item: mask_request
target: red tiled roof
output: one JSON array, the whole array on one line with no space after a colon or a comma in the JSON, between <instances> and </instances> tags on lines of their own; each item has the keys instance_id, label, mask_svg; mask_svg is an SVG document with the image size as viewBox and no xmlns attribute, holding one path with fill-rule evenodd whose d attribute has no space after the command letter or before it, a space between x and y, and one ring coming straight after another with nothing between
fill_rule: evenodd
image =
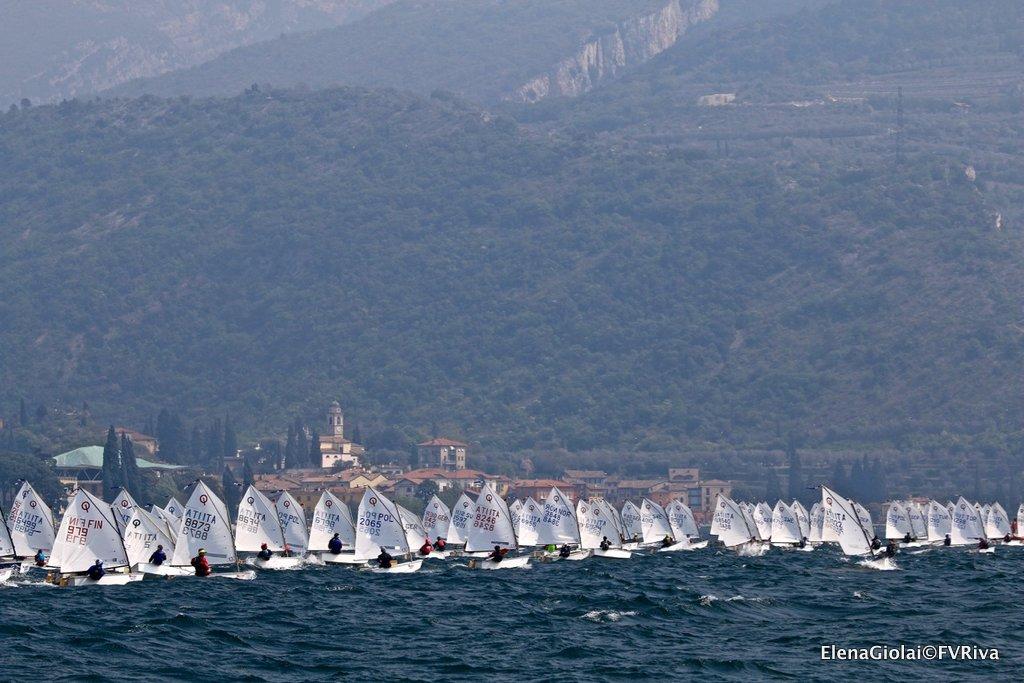
<instances>
[{"instance_id":1,"label":"red tiled roof","mask_svg":"<svg viewBox=\"0 0 1024 683\"><path fill-rule=\"evenodd\" d=\"M417 444L417 446L423 447L440 446L469 447L467 444L457 441L445 438L435 438L428 441Z\"/></svg>"},{"instance_id":2,"label":"red tiled roof","mask_svg":"<svg viewBox=\"0 0 1024 683\"><path fill-rule=\"evenodd\" d=\"M541 487L548 488L552 487L567 488L573 488L571 483L559 480L547 479L529 479L527 480L515 480L512 484L514 488Z\"/></svg>"},{"instance_id":3,"label":"red tiled roof","mask_svg":"<svg viewBox=\"0 0 1024 683\"><path fill-rule=\"evenodd\" d=\"M404 477L437 478L451 478L449 472L439 468L418 468L420 469L411 470L403 475Z\"/></svg>"}]
</instances>

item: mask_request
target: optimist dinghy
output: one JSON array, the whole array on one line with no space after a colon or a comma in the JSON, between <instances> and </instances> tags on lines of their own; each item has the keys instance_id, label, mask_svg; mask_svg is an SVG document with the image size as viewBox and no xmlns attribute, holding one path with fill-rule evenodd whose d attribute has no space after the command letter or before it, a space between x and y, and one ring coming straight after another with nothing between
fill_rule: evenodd
<instances>
[{"instance_id":1,"label":"optimist dinghy","mask_svg":"<svg viewBox=\"0 0 1024 683\"><path fill-rule=\"evenodd\" d=\"M509 554L497 561L492 557L471 561L469 567L490 570L523 568L529 565L529 555L514 556L510 554L518 550L518 543L510 512L506 503L497 493L491 484L484 484L476 503L476 510L472 526L470 527L466 547L467 553L476 553L490 548L489 557L497 550Z\"/></svg>"},{"instance_id":2,"label":"optimist dinghy","mask_svg":"<svg viewBox=\"0 0 1024 683\"><path fill-rule=\"evenodd\" d=\"M302 557L288 557L278 554L284 552L285 541L276 506L261 492L250 484L239 503L235 529L235 548L238 553L254 553L245 562L262 570L297 569L302 563ZM257 554L266 551L272 554L265 559Z\"/></svg>"},{"instance_id":3,"label":"optimist dinghy","mask_svg":"<svg viewBox=\"0 0 1024 683\"><path fill-rule=\"evenodd\" d=\"M569 498L556 487L553 487L544 501L542 516L537 528L538 536L538 544L542 546L553 545L560 548L567 545L573 548L567 557L562 557L559 552L552 552L541 551L538 556L545 561L571 560L576 561L587 559L592 553L588 550L580 548L581 542L579 525Z\"/></svg>"},{"instance_id":4,"label":"optimist dinghy","mask_svg":"<svg viewBox=\"0 0 1024 683\"><path fill-rule=\"evenodd\" d=\"M630 551L622 549L620 535L612 518L609 513L610 507L605 507L603 500L594 500L590 502L580 500L576 507L576 515L579 525L581 537L581 547L592 552L593 556L609 559L628 559L633 555Z\"/></svg>"},{"instance_id":5,"label":"optimist dinghy","mask_svg":"<svg viewBox=\"0 0 1024 683\"><path fill-rule=\"evenodd\" d=\"M199 480L195 484L188 502L181 508L182 514L174 545L174 551L170 564L175 567L188 568L201 549L205 551L206 558L214 571L206 577L198 577L193 570L185 576L197 578L223 578L243 580L253 580L257 574L253 570L220 571L215 568L231 565L237 566L238 560L232 537L226 506L209 488L206 484Z\"/></svg>"},{"instance_id":6,"label":"optimist dinghy","mask_svg":"<svg viewBox=\"0 0 1024 683\"><path fill-rule=\"evenodd\" d=\"M320 552L320 560L326 564L355 565L365 565L365 560L356 558L354 550L355 538L355 525L347 505L329 491L324 491L315 508L309 536L309 551ZM336 533L342 543L342 552L334 554L329 551L328 544Z\"/></svg>"},{"instance_id":7,"label":"optimist dinghy","mask_svg":"<svg viewBox=\"0 0 1024 683\"><path fill-rule=\"evenodd\" d=\"M49 563L54 572L48 576L48 581L59 586L85 586L122 585L143 579L142 573L130 573L127 553L111 508L103 501L82 489L78 489L72 496L58 529ZM102 561L105 574L97 579L90 578L87 573L97 559Z\"/></svg>"},{"instance_id":8,"label":"optimist dinghy","mask_svg":"<svg viewBox=\"0 0 1024 683\"><path fill-rule=\"evenodd\" d=\"M369 567L370 572L390 574L409 573L418 571L422 565L422 559L411 560L411 552L405 527L397 507L394 503L371 487L367 487L359 506L357 514L355 552L355 557L364 561L376 560L383 550L405 556L408 560L401 562L395 559L390 567Z\"/></svg>"},{"instance_id":9,"label":"optimist dinghy","mask_svg":"<svg viewBox=\"0 0 1024 683\"><path fill-rule=\"evenodd\" d=\"M758 542L756 528L750 518L738 504L722 494L718 494L710 531L726 548L735 549L739 554L749 556L763 554L767 549L767 545Z\"/></svg>"}]
</instances>

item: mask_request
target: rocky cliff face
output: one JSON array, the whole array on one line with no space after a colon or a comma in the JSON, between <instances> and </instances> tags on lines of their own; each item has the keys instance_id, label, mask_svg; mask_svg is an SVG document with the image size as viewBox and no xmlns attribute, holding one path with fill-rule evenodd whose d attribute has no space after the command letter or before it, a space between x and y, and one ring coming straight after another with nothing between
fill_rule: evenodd
<instances>
[{"instance_id":1,"label":"rocky cliff face","mask_svg":"<svg viewBox=\"0 0 1024 683\"><path fill-rule=\"evenodd\" d=\"M37 0L32 3L13 3L5 10L12 20L0 29L0 63L0 97L0 104L27 97L35 101L50 101L99 91L134 78L145 77L202 63L228 50L287 33L325 28L351 21L394 0ZM19 35L30 29L34 35Z\"/></svg>"},{"instance_id":2,"label":"rocky cliff face","mask_svg":"<svg viewBox=\"0 0 1024 683\"><path fill-rule=\"evenodd\" d=\"M608 32L587 40L575 54L560 61L547 72L532 79L515 90L507 99L533 103L550 96L576 96L588 91L601 82L615 76L622 69L645 62L673 45L692 25L709 19L718 12L719 0L669 0L655 12L623 21Z\"/></svg>"}]
</instances>

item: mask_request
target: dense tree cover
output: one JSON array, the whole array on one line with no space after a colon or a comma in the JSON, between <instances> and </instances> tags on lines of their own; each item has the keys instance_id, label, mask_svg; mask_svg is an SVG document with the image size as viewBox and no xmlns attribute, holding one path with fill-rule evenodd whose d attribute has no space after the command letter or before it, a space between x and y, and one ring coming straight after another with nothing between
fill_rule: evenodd
<instances>
[{"instance_id":1,"label":"dense tree cover","mask_svg":"<svg viewBox=\"0 0 1024 683\"><path fill-rule=\"evenodd\" d=\"M15 453L0 449L0 501L3 505L5 516L8 512L22 480L29 481L45 501L56 501L63 493L63 489L53 468L51 461L42 459L33 454Z\"/></svg>"},{"instance_id":2,"label":"dense tree cover","mask_svg":"<svg viewBox=\"0 0 1024 683\"><path fill-rule=\"evenodd\" d=\"M588 38L614 28L618 22L668 3L664 0L635 0L625 3L614 0L516 0L400 0L351 24L308 34L284 35L275 40L236 49L204 64L151 79L130 82L113 90L119 95L215 95L239 93L253 83L281 86L307 85L314 87L357 85L406 89L425 94L440 88L481 101L495 101L562 60L573 56Z\"/></svg>"},{"instance_id":3,"label":"dense tree cover","mask_svg":"<svg viewBox=\"0 0 1024 683\"><path fill-rule=\"evenodd\" d=\"M280 424L282 414L314 414L338 396L377 433L392 425L411 435L436 421L491 448L563 447L571 451L622 446L650 452L706 443L764 443L797 431L820 443L876 443L947 431L970 434L1018 427L1022 338L1012 325L1021 308L1020 229L995 230L984 185L966 179L960 160L914 150L902 167L788 155L766 160L530 137L510 122L451 100L351 89L316 92L251 92L231 99L76 102L7 113L0 122L0 320L0 387L24 387L77 402L87 397L95 410L138 411L139 422L161 405L208 415L231 414L249 432ZM213 447L224 451L222 426Z\"/></svg>"}]
</instances>

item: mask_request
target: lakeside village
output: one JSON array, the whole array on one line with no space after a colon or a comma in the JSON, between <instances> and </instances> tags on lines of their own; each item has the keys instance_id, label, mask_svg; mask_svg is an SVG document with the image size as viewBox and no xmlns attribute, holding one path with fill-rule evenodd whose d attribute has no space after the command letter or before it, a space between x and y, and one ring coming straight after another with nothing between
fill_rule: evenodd
<instances>
[{"instance_id":1,"label":"lakeside village","mask_svg":"<svg viewBox=\"0 0 1024 683\"><path fill-rule=\"evenodd\" d=\"M123 486L139 500L161 501L198 477L223 496L232 509L248 484L273 497L287 491L306 511L312 510L325 490L354 508L368 486L413 509L418 500L420 508L434 494L451 507L463 492L475 496L487 483L508 500L532 498L541 504L554 486L576 501L599 497L617 506L646 498L664 506L677 499L689 505L698 524L710 523L717 495L731 496L734 482L701 478L699 467L668 468L663 477L639 479L593 470L564 469L560 478L518 478L474 469L470 445L441 435L415 444L415 466L394 462L366 463L366 448L345 436L345 417L339 402L333 402L328 408L322 434L302 425L290 429L290 438L307 445L300 449L311 454L290 464L280 452L269 452L257 445L245 450L227 445L228 450L216 465L174 464L161 457L163 450L158 438L129 428L113 426L107 445L85 445L52 457L53 468L62 490L53 500L54 513L63 510L67 494L78 487L109 501ZM124 473L125 463L110 460L131 460L142 475L134 478ZM0 500L12 495L5 488ZM314 467L312 460L318 458L320 467Z\"/></svg>"}]
</instances>

